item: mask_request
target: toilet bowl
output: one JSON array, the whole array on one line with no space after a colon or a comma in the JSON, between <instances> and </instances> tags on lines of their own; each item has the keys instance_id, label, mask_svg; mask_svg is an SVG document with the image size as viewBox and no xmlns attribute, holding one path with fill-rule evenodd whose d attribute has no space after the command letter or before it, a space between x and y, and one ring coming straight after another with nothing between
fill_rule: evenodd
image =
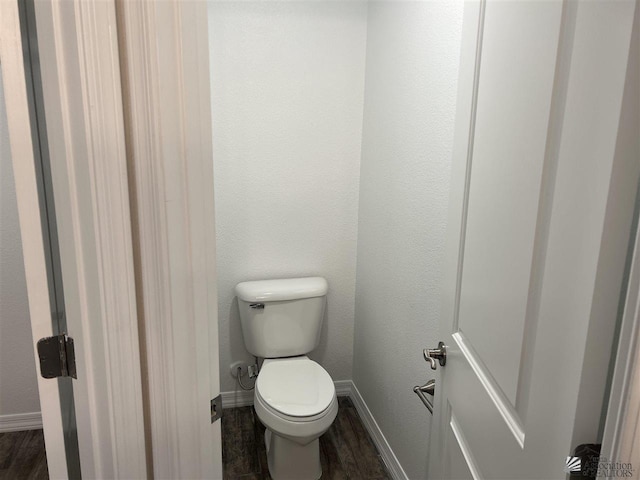
<instances>
[{"instance_id":1,"label":"toilet bowl","mask_svg":"<svg viewBox=\"0 0 640 480\"><path fill-rule=\"evenodd\" d=\"M257 379L254 398L254 408L259 418L266 428L265 437L269 470L273 479L294 480L317 480L322 475L319 453L319 437L330 428L338 412L338 403L334 385L328 373L318 364L305 356L265 360Z\"/></svg>"},{"instance_id":2,"label":"toilet bowl","mask_svg":"<svg viewBox=\"0 0 640 480\"><path fill-rule=\"evenodd\" d=\"M245 346L252 355L265 359L256 380L254 399L254 408L260 420L266 427L265 440L270 475L275 480L317 480L322 475L319 450L319 438L331 425L337 415L338 405L334 384L329 374L317 363L305 356L318 346L328 290L327 281L321 277L252 281L239 283L235 288Z\"/></svg>"}]
</instances>

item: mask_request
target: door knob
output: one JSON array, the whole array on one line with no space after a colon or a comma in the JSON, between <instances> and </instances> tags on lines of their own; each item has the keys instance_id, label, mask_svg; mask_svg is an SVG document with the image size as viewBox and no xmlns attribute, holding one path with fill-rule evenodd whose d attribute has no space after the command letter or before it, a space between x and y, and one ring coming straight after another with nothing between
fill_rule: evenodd
<instances>
[{"instance_id":1,"label":"door knob","mask_svg":"<svg viewBox=\"0 0 640 480\"><path fill-rule=\"evenodd\" d=\"M436 370L437 367L436 360L439 362L440 366L446 366L446 347L443 342L440 341L437 348L433 349L424 349L423 354L425 361L429 362L430 366L432 370Z\"/></svg>"}]
</instances>

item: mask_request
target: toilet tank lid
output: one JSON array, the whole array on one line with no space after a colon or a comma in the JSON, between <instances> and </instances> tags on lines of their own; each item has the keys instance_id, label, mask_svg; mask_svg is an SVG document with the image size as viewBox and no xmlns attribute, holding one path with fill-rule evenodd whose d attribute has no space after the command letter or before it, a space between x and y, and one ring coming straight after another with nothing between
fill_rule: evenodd
<instances>
[{"instance_id":1,"label":"toilet tank lid","mask_svg":"<svg viewBox=\"0 0 640 480\"><path fill-rule=\"evenodd\" d=\"M328 289L328 282L322 277L307 277L303 278L299 278L268 280L241 282L235 286L235 292L239 299L248 302L262 302L291 300L326 296Z\"/></svg>"}]
</instances>

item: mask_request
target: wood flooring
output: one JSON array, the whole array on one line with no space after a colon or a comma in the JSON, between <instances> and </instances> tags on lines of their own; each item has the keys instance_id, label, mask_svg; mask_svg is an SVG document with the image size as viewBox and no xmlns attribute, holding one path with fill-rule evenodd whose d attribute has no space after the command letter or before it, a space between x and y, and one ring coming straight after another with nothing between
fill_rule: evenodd
<instances>
[{"instance_id":1,"label":"wood flooring","mask_svg":"<svg viewBox=\"0 0 640 480\"><path fill-rule=\"evenodd\" d=\"M0 480L17 479L34 480L49 479L48 475L43 430L30 430L16 432L0 433Z\"/></svg>"},{"instance_id":2,"label":"wood flooring","mask_svg":"<svg viewBox=\"0 0 640 480\"><path fill-rule=\"evenodd\" d=\"M339 411L336 419L329 430L320 439L320 451L322 467L322 480L360 479L365 480L389 479L390 477L380 456L359 417L349 397L339 397ZM266 452L264 441L264 428L252 407L225 409L222 421L223 465L224 480L271 480L268 470Z\"/></svg>"},{"instance_id":3,"label":"wood flooring","mask_svg":"<svg viewBox=\"0 0 640 480\"><path fill-rule=\"evenodd\" d=\"M323 474L321 480L385 480L390 478L383 462L349 398L340 396L338 415L331 427L320 439L320 451ZM265 429L257 417L253 407L226 408L222 419L223 463L224 480L271 480L268 470L264 436ZM0 433L0 480L18 479L35 480L48 479L46 456L42 429L18 432Z\"/></svg>"}]
</instances>

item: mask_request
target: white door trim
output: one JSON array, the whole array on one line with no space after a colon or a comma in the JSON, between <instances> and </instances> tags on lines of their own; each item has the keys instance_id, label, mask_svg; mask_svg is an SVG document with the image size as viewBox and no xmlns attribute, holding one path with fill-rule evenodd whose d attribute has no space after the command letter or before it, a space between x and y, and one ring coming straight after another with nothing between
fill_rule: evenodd
<instances>
[{"instance_id":1,"label":"white door trim","mask_svg":"<svg viewBox=\"0 0 640 480\"><path fill-rule=\"evenodd\" d=\"M601 461L606 462L630 462L637 473L640 463L639 445L640 439L637 434L640 429L640 274L640 236L637 231L633 259L629 279L626 304L619 336L619 340L606 423L602 442Z\"/></svg>"},{"instance_id":2,"label":"white door trim","mask_svg":"<svg viewBox=\"0 0 640 480\"><path fill-rule=\"evenodd\" d=\"M38 33L53 42L40 41L40 55L51 164L69 333L75 337L79 380L73 384L82 472L84 478L132 477L141 478L146 476L145 442L141 394L140 360L124 135L115 11L114 1L92 1L88 2L35 2Z\"/></svg>"},{"instance_id":3,"label":"white door trim","mask_svg":"<svg viewBox=\"0 0 640 480\"><path fill-rule=\"evenodd\" d=\"M68 332L75 340L78 379L73 384L82 476L86 478L143 478L147 477L141 387L140 360L121 93L114 1L81 2L35 2L44 100L65 297ZM33 155L30 135L25 135L28 116L16 2L2 2L2 43L3 71L8 94L8 112L32 324L51 324ZM66 477L63 444L60 440L61 408L49 393L57 381L38 378L50 474L53 478Z\"/></svg>"},{"instance_id":4,"label":"white door trim","mask_svg":"<svg viewBox=\"0 0 640 480\"><path fill-rule=\"evenodd\" d=\"M46 265L41 218L38 201L38 195L26 83L22 54L23 50L17 1L0 1L0 54L9 134L22 242L22 246L28 290L28 297L34 354L37 363L36 341L41 337L53 335ZM68 478L67 467L63 447L64 441L59 391L57 382L48 381L40 376L38 371L38 385L41 402L41 409L46 449L52 453L47 462L50 478Z\"/></svg>"},{"instance_id":5,"label":"white door trim","mask_svg":"<svg viewBox=\"0 0 640 480\"><path fill-rule=\"evenodd\" d=\"M41 412L30 412L28 413L12 414L4 415L0 415L0 433L9 432L41 429L43 428Z\"/></svg>"},{"instance_id":6,"label":"white door trim","mask_svg":"<svg viewBox=\"0 0 640 480\"><path fill-rule=\"evenodd\" d=\"M602 443L601 460L605 462L631 462L637 475L640 464L640 394L640 229L636 227L636 238L628 278L624 310L618 335L618 341ZM623 113L620 122L625 128L618 137L620 152L627 152L627 162L637 162L640 151L637 139L637 133L640 122L640 92L638 67L640 63L638 59L640 31L640 8L636 8L625 90Z\"/></svg>"},{"instance_id":7,"label":"white door trim","mask_svg":"<svg viewBox=\"0 0 640 480\"><path fill-rule=\"evenodd\" d=\"M219 393L216 270L215 265L215 236L207 18L205 2L118 2L118 23L121 49L130 179L132 195L137 277L139 281L140 314L146 348L146 396L153 453L153 476L160 478L222 478L220 421L211 425L209 400Z\"/></svg>"}]
</instances>

